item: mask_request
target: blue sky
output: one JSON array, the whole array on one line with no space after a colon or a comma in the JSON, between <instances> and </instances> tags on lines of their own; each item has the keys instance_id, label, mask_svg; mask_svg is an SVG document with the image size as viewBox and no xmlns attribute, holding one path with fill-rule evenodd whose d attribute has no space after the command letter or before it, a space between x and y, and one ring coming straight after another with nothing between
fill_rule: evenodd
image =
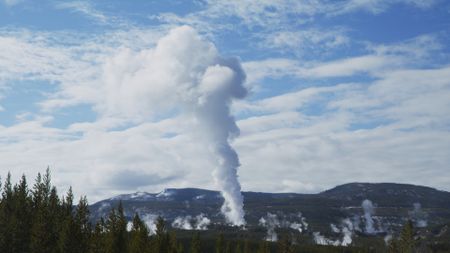
<instances>
[{"instance_id":1,"label":"blue sky","mask_svg":"<svg viewBox=\"0 0 450 253\"><path fill-rule=\"evenodd\" d=\"M64 190L71 184L79 194L86 194L93 200L130 191L158 191L167 187L196 187L217 188L211 176L215 163L205 144L198 140L201 132L192 117L184 113L186 107L172 99L186 80L177 76L186 66L174 67L166 62L189 65L191 60L176 56L177 50L196 50L205 43L218 53L198 51L191 61L202 65L210 56L238 57L247 76L245 86L250 93L245 99L232 101L232 112L242 133L231 141L240 158L239 175L243 190L287 192L316 192L346 182L394 182L420 184L450 191L450 49L450 2L442 0L328 0L218 1L53 1L1 0L0 8L0 171L3 176L10 170L16 179L23 173L32 177L50 165L55 183ZM202 40L180 36L188 25ZM171 78L172 73L181 85L164 86L164 78ZM174 48L162 55L154 52L166 46Z\"/></svg>"}]
</instances>

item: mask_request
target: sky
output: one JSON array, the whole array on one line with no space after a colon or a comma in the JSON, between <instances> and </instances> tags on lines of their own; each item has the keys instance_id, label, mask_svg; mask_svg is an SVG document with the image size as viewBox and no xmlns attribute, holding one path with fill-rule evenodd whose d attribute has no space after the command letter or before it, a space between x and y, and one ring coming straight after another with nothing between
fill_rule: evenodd
<instances>
[{"instance_id":1,"label":"sky","mask_svg":"<svg viewBox=\"0 0 450 253\"><path fill-rule=\"evenodd\" d=\"M348 182L392 182L425 185L450 192L450 2L443 0L267 0L118 1L60 1L0 0L0 174L4 179L9 170L14 182L24 173L32 185L36 173L51 169L53 182L62 193L72 186L77 195L87 195L91 203L118 194L139 191L158 192L165 188L195 187L217 189L211 174L217 162L202 137L206 131L188 111L190 88L212 58L235 59L245 72L246 98L230 100L231 112L241 132L229 140L240 159L239 178L244 191L315 193Z\"/></svg>"}]
</instances>

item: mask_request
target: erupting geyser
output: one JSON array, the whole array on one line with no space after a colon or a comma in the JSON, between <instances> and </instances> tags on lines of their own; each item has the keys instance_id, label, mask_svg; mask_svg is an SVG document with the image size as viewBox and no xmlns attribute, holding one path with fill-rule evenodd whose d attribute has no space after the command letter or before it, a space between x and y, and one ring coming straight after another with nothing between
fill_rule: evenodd
<instances>
[{"instance_id":1,"label":"erupting geyser","mask_svg":"<svg viewBox=\"0 0 450 253\"><path fill-rule=\"evenodd\" d=\"M216 157L217 164L213 174L217 186L220 190L225 200L221 210L228 222L234 225L245 225L241 188L237 175L237 169L240 165L237 154L228 141L237 136L239 131L234 119L230 114L230 105L233 99L242 99L247 95L247 91L243 84L245 80L245 74L237 58L222 58L213 44L202 39L195 30L187 26L183 26L171 30L168 35L160 39L154 48L135 52L129 49L124 49L106 63L104 68L105 102L97 108L111 114L128 115L135 115L139 117L157 109L155 113L158 117L165 112L172 113L176 111L195 117L197 123L196 127L201 133L201 139L206 140L206 144Z\"/></svg>"}]
</instances>

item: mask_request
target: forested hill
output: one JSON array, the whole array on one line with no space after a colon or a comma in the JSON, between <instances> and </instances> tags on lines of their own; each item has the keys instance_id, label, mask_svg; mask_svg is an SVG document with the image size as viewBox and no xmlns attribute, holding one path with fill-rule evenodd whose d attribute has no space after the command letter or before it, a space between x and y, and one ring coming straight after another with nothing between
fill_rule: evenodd
<instances>
[{"instance_id":1,"label":"forested hill","mask_svg":"<svg viewBox=\"0 0 450 253\"><path fill-rule=\"evenodd\" d=\"M330 223L337 222L344 218L364 214L361 205L363 200L368 199L373 203L375 215L382 221L391 222L393 226L403 224L413 210L413 206L419 204L426 215L429 225L435 225L450 221L450 192L442 191L427 187L413 185L389 183L350 183L316 194L280 193L244 192L243 193L245 203L246 219L250 225L257 225L260 219L268 213L279 213L285 215L300 213L314 227L320 228L324 227L328 228ZM219 192L215 191L191 188L182 189L166 189L159 193L151 193L141 192L116 196L112 198L100 201L90 206L93 219L97 219L105 215L121 200L125 206L125 211L130 217L135 213L142 215L159 215L170 221L178 217L198 215L202 213L214 222L224 222L219 210L223 200Z\"/></svg>"},{"instance_id":2,"label":"forested hill","mask_svg":"<svg viewBox=\"0 0 450 253\"><path fill-rule=\"evenodd\" d=\"M225 224L219 210L223 200L218 192L196 189L167 189L157 194L141 193L121 195L88 206L86 196L75 202L71 190L61 196L51 183L49 169L44 176L38 175L30 188L24 176L13 186L9 174L2 183L0 198L0 252L21 253L40 253L44 252L67 253L189 253L212 252L229 253L320 252L409 252L415 248L422 252L450 252L450 221L449 208L441 206L442 200L433 201L434 195L441 194L444 199L449 199L449 193L418 187L389 185L379 188L393 194L384 194L388 199L391 195L404 201L395 206L395 201L383 202L383 197L373 185L353 184L361 190L354 192L352 184L317 194L299 194L287 193L277 194L248 192L244 193L247 223L245 227L236 227ZM420 207L418 200L431 199ZM390 204L385 206L376 202ZM362 209L360 202L364 198ZM371 197L373 202L365 198Z\"/></svg>"}]
</instances>

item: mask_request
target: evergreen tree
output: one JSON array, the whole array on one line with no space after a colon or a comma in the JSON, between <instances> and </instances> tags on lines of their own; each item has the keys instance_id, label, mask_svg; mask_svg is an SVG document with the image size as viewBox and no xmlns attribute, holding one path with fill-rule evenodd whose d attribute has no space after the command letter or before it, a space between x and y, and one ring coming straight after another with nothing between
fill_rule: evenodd
<instances>
[{"instance_id":1,"label":"evergreen tree","mask_svg":"<svg viewBox=\"0 0 450 253\"><path fill-rule=\"evenodd\" d=\"M244 242L244 248L243 253L250 253L250 248L248 239L247 238Z\"/></svg>"},{"instance_id":2,"label":"evergreen tree","mask_svg":"<svg viewBox=\"0 0 450 253\"><path fill-rule=\"evenodd\" d=\"M270 253L270 249L269 244L267 241L261 241L259 245L258 252L259 253Z\"/></svg>"},{"instance_id":3,"label":"evergreen tree","mask_svg":"<svg viewBox=\"0 0 450 253\"><path fill-rule=\"evenodd\" d=\"M394 238L393 238L389 241L388 248L388 253L398 253L400 251L398 243L398 242L399 241Z\"/></svg>"},{"instance_id":4,"label":"evergreen tree","mask_svg":"<svg viewBox=\"0 0 450 253\"><path fill-rule=\"evenodd\" d=\"M200 253L201 251L201 243L199 235L199 233L195 233L192 238L190 248L190 253Z\"/></svg>"},{"instance_id":5,"label":"evergreen tree","mask_svg":"<svg viewBox=\"0 0 450 253\"><path fill-rule=\"evenodd\" d=\"M166 253L168 250L168 240L166 230L165 222L163 218L162 217L158 217L156 223L156 229L153 244L153 248L155 253Z\"/></svg>"},{"instance_id":6,"label":"evergreen tree","mask_svg":"<svg viewBox=\"0 0 450 253\"><path fill-rule=\"evenodd\" d=\"M88 252L89 246L89 242L91 235L91 225L89 219L89 212L88 205L86 197L82 197L79 202L74 219L74 234L73 236L74 240L77 244L75 252L83 253Z\"/></svg>"},{"instance_id":7,"label":"evergreen tree","mask_svg":"<svg viewBox=\"0 0 450 253\"><path fill-rule=\"evenodd\" d=\"M122 202L119 202L118 210L112 209L108 219L106 223L107 232L108 236L107 247L107 253L122 253L126 252L127 246L128 245L127 238L127 222L124 215L123 209Z\"/></svg>"},{"instance_id":8,"label":"evergreen tree","mask_svg":"<svg viewBox=\"0 0 450 253\"><path fill-rule=\"evenodd\" d=\"M14 186L14 204L13 202L14 216L12 217L14 224L14 226L11 231L13 239L12 244L12 252L23 253L28 253L30 245L30 229L32 220L31 219L31 200L25 175L23 175L18 185Z\"/></svg>"},{"instance_id":9,"label":"evergreen tree","mask_svg":"<svg viewBox=\"0 0 450 253\"><path fill-rule=\"evenodd\" d=\"M239 240L236 244L235 253L242 253L242 247L240 242Z\"/></svg>"},{"instance_id":10,"label":"evergreen tree","mask_svg":"<svg viewBox=\"0 0 450 253\"><path fill-rule=\"evenodd\" d=\"M226 243L225 252L226 253L231 253L231 243L229 241Z\"/></svg>"},{"instance_id":11,"label":"evergreen tree","mask_svg":"<svg viewBox=\"0 0 450 253\"><path fill-rule=\"evenodd\" d=\"M60 210L60 225L58 243L59 253L74 253L79 251L78 247L79 247L77 238L78 232L75 222L73 214L73 195L72 188L70 187L61 205Z\"/></svg>"},{"instance_id":12,"label":"evergreen tree","mask_svg":"<svg viewBox=\"0 0 450 253\"><path fill-rule=\"evenodd\" d=\"M105 239L106 230L105 226L105 222L103 218L103 216L97 223L93 232L92 235L90 242L90 248L89 253L106 253L106 249L107 247Z\"/></svg>"},{"instance_id":13,"label":"evergreen tree","mask_svg":"<svg viewBox=\"0 0 450 253\"><path fill-rule=\"evenodd\" d=\"M45 252L52 253L55 251L54 242L52 239L53 235L53 230L49 221L50 212L49 208L50 186L50 173L48 168L43 180L39 173L32 191L33 199L33 212L34 216L31 231L30 252L35 253L40 253Z\"/></svg>"},{"instance_id":14,"label":"evergreen tree","mask_svg":"<svg viewBox=\"0 0 450 253\"><path fill-rule=\"evenodd\" d=\"M131 253L148 253L150 250L149 239L148 235L149 231L145 224L140 218L138 214L137 213L134 217L133 222L133 226L131 232L131 238L130 242L129 251Z\"/></svg>"},{"instance_id":15,"label":"evergreen tree","mask_svg":"<svg viewBox=\"0 0 450 253\"><path fill-rule=\"evenodd\" d=\"M171 231L168 235L168 253L182 253L183 249L182 245L178 243L177 238L176 240L176 235L174 231Z\"/></svg>"},{"instance_id":16,"label":"evergreen tree","mask_svg":"<svg viewBox=\"0 0 450 253\"><path fill-rule=\"evenodd\" d=\"M14 219L10 219L14 216L13 201L13 192L11 184L11 175L12 174L8 173L4 186L2 195L2 199L0 203L0 208L1 206L0 213L0 252L10 253L14 252L12 250L13 234L10 232L13 228Z\"/></svg>"},{"instance_id":17,"label":"evergreen tree","mask_svg":"<svg viewBox=\"0 0 450 253\"><path fill-rule=\"evenodd\" d=\"M288 237L289 236L285 235L278 241L277 248L277 252L280 253L293 253L294 251L293 245L291 241Z\"/></svg>"},{"instance_id":18,"label":"evergreen tree","mask_svg":"<svg viewBox=\"0 0 450 253\"><path fill-rule=\"evenodd\" d=\"M61 205L59 197L58 198L56 187L52 187L50 185L50 181L48 181L48 187L51 187L51 188L48 199L48 203L46 206L46 212L44 213L46 221L47 236L49 243L48 247L49 253L58 253L58 243L54 243L59 241L59 233L61 221Z\"/></svg>"},{"instance_id":19,"label":"evergreen tree","mask_svg":"<svg viewBox=\"0 0 450 253\"><path fill-rule=\"evenodd\" d=\"M215 253L223 253L224 251L224 237L222 233L220 234L219 234L216 240L216 248Z\"/></svg>"},{"instance_id":20,"label":"evergreen tree","mask_svg":"<svg viewBox=\"0 0 450 253\"><path fill-rule=\"evenodd\" d=\"M403 253L412 253L414 248L414 237L413 239L414 233L413 228L412 221L408 221L404 226L401 232L399 240L399 244L400 252Z\"/></svg>"}]
</instances>

